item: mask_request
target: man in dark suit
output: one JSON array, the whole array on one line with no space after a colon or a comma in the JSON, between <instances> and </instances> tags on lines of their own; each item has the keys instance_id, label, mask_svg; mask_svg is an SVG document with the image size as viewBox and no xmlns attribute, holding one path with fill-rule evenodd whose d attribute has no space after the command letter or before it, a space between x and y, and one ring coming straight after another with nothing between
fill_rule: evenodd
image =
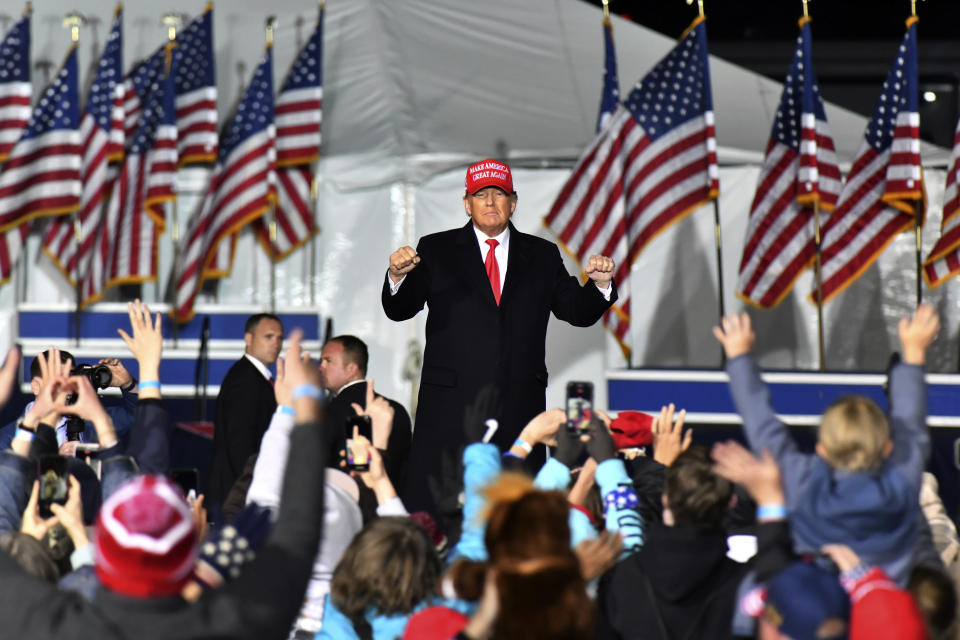
<instances>
[{"instance_id":1,"label":"man in dark suit","mask_svg":"<svg viewBox=\"0 0 960 640\"><path fill-rule=\"evenodd\" d=\"M231 487L250 457L258 452L261 440L277 407L273 385L273 377L268 367L276 362L283 344L283 327L279 317L264 313L251 316L245 324L245 354L230 369L222 381L216 404L214 423L213 454L209 470L205 504L211 511L211 517L215 518Z\"/></svg>"},{"instance_id":2,"label":"man in dark suit","mask_svg":"<svg viewBox=\"0 0 960 640\"><path fill-rule=\"evenodd\" d=\"M468 168L463 206L471 220L464 227L422 237L416 251L405 246L392 254L382 293L382 305L388 318L398 321L411 318L428 304L425 349L408 477L402 494L408 509L434 510L427 478L440 476L441 458L462 446L464 409L484 386L494 384L499 390L503 408L493 442L506 451L527 422L544 409L547 374L545 363L545 338L549 313L575 326L589 327L598 320L616 299L613 259L593 255L585 266L590 281L582 285L566 271L556 244L518 231L509 222L518 202L508 165L489 159Z\"/></svg>"},{"instance_id":3,"label":"man in dark suit","mask_svg":"<svg viewBox=\"0 0 960 640\"><path fill-rule=\"evenodd\" d=\"M332 452L328 460L334 461L338 459L338 452L344 448L346 434L345 427L347 418L356 414L352 406L356 404L366 409L367 382L366 378L369 356L367 345L354 335L341 335L330 339L322 348L320 360L320 370L323 387L333 395L326 407L325 421L327 434L333 439ZM387 400L394 411L393 426L386 442L378 442L377 434L373 434L374 444L383 452L386 471L392 483L398 488L403 487L412 434L411 420L405 408L396 401L377 394Z\"/></svg>"}]
</instances>

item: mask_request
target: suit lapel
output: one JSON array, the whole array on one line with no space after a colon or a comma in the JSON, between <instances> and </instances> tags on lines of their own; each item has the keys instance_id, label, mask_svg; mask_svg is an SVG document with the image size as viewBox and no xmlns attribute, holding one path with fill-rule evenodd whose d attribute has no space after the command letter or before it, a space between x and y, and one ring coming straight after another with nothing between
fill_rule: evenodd
<instances>
[{"instance_id":1,"label":"suit lapel","mask_svg":"<svg viewBox=\"0 0 960 640\"><path fill-rule=\"evenodd\" d=\"M484 257L481 253L471 221L466 224L460 231L457 238L458 249L457 254L457 264L465 280L478 291L485 301L494 306L496 305L491 286L484 267Z\"/></svg>"}]
</instances>

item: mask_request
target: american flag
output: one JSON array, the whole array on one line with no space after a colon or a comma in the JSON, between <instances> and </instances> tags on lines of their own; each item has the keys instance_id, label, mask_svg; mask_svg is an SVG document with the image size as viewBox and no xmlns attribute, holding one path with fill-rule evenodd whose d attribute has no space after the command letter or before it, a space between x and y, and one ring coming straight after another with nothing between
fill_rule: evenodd
<instances>
[{"instance_id":1,"label":"american flag","mask_svg":"<svg viewBox=\"0 0 960 640\"><path fill-rule=\"evenodd\" d=\"M865 138L856 156L835 210L824 228L822 255L823 300L828 301L850 284L873 263L886 246L901 232L913 227L917 215L923 216L925 212L924 193L919 151L919 128L916 37L916 17L907 20L907 30L865 133ZM815 300L815 291L810 297Z\"/></svg>"},{"instance_id":2,"label":"american flag","mask_svg":"<svg viewBox=\"0 0 960 640\"><path fill-rule=\"evenodd\" d=\"M843 185L812 63L810 20L801 19L801 31L773 126L751 211L740 268L737 296L746 302L760 308L773 308L789 293L796 279L814 260L814 205L824 212L833 211ZM821 225L827 217L821 216Z\"/></svg>"},{"instance_id":3,"label":"american flag","mask_svg":"<svg viewBox=\"0 0 960 640\"><path fill-rule=\"evenodd\" d=\"M958 178L960 178L960 122L958 122L953 145L952 161L948 170L944 195L943 214L940 237L924 263L924 277L929 286L934 287L938 286L960 271L960 192L958 192Z\"/></svg>"},{"instance_id":4,"label":"american flag","mask_svg":"<svg viewBox=\"0 0 960 640\"><path fill-rule=\"evenodd\" d=\"M605 58L605 66L600 108L598 113L597 130L599 132L616 110L619 105L620 95L617 68L616 53L613 38L612 25L609 18L605 18L603 23Z\"/></svg>"},{"instance_id":5,"label":"american flag","mask_svg":"<svg viewBox=\"0 0 960 640\"><path fill-rule=\"evenodd\" d=\"M674 48L632 90L625 104L619 106L579 160L544 222L556 234L567 251L582 263L592 254L603 254L616 260L615 280L623 299L603 319L626 353L630 352L625 340L630 322L629 278L631 266L646 244L676 221L717 196L719 189L706 34L703 18L697 18Z\"/></svg>"},{"instance_id":6,"label":"american flag","mask_svg":"<svg viewBox=\"0 0 960 640\"><path fill-rule=\"evenodd\" d=\"M14 147L0 174L0 232L6 232L33 218L71 213L80 207L81 182L81 154L80 135L77 128L79 122L77 54L75 45L70 48L63 65L43 94L33 111L28 126Z\"/></svg>"},{"instance_id":7,"label":"american flag","mask_svg":"<svg viewBox=\"0 0 960 640\"><path fill-rule=\"evenodd\" d=\"M148 74L152 79L141 116L141 123L127 150L121 172L116 182L102 223L97 230L93 255L82 281L81 293L82 307L101 299L108 288L114 285L155 280L157 275L157 242L165 227L165 218L162 203L175 199L174 185L177 169L177 136L174 77L176 63L169 49L156 52L148 61Z\"/></svg>"},{"instance_id":8,"label":"american flag","mask_svg":"<svg viewBox=\"0 0 960 640\"><path fill-rule=\"evenodd\" d=\"M0 46L0 165L6 160L14 145L27 125L30 114L31 83L30 76L30 26L31 10L28 8L22 17L6 35Z\"/></svg>"},{"instance_id":9,"label":"american flag","mask_svg":"<svg viewBox=\"0 0 960 640\"><path fill-rule=\"evenodd\" d=\"M212 35L213 7L209 3L203 13L176 35L176 46L173 52L177 72L175 77L178 138L178 156L180 165L214 162L217 158L217 110L214 53ZM143 102L153 81L149 74L151 68L147 62L166 48L162 47L149 58L141 62L128 74L125 84L124 114L126 135L128 140L134 136L140 123L140 113Z\"/></svg>"},{"instance_id":10,"label":"american flag","mask_svg":"<svg viewBox=\"0 0 960 640\"><path fill-rule=\"evenodd\" d=\"M257 237L267 254L274 260L281 260L307 242L318 230L315 220L312 194L313 164L318 159L321 139L322 101L322 47L323 13L321 9L316 28L292 65L276 102L277 201L274 214L276 225L276 238L271 242L267 221L262 218L253 223Z\"/></svg>"},{"instance_id":11,"label":"american flag","mask_svg":"<svg viewBox=\"0 0 960 640\"><path fill-rule=\"evenodd\" d=\"M193 305L204 280L210 276L211 266L223 241L266 212L274 198L275 170L276 165L272 61L272 51L269 45L233 117L225 129L220 141L219 159L213 171L207 191L200 208L190 221L184 240L180 263L182 267L176 278L176 300L173 315L180 322L187 322L194 316Z\"/></svg>"},{"instance_id":12,"label":"american flag","mask_svg":"<svg viewBox=\"0 0 960 640\"><path fill-rule=\"evenodd\" d=\"M217 161L217 98L213 38L213 3L207 5L203 13L177 35L174 54L178 59L176 65L176 114L179 139L177 146L180 165L211 163Z\"/></svg>"},{"instance_id":13,"label":"american flag","mask_svg":"<svg viewBox=\"0 0 960 640\"><path fill-rule=\"evenodd\" d=\"M43 240L43 250L73 286L82 275L78 269L88 261L96 233L102 223L102 208L111 187L108 165L109 161L122 159L123 139L122 26L122 11L118 8L89 93L87 104L80 123L80 136L83 147L82 170L83 188L79 215L80 231L78 240L74 231L73 219L61 216L50 221Z\"/></svg>"}]
</instances>

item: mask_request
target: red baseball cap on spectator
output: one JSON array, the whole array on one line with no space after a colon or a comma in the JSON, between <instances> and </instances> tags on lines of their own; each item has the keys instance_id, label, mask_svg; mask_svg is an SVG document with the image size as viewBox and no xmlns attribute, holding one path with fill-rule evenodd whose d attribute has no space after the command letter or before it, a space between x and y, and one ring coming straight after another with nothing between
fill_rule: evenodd
<instances>
[{"instance_id":1,"label":"red baseball cap on spectator","mask_svg":"<svg viewBox=\"0 0 960 640\"><path fill-rule=\"evenodd\" d=\"M911 593L901 589L877 568L873 568L855 584L851 592L852 605L851 612L849 640L874 640L894 637L898 640L924 640L928 637L922 614Z\"/></svg>"},{"instance_id":2,"label":"red baseball cap on spectator","mask_svg":"<svg viewBox=\"0 0 960 640\"><path fill-rule=\"evenodd\" d=\"M410 618L401 640L449 640L454 637L464 629L469 620L467 616L454 610L445 607L435 606L416 613Z\"/></svg>"},{"instance_id":3,"label":"red baseball cap on spectator","mask_svg":"<svg viewBox=\"0 0 960 640\"><path fill-rule=\"evenodd\" d=\"M191 575L196 561L198 547L191 510L176 486L164 477L157 475L136 476L120 487L103 505L100 511L94 536L96 573L102 584L120 594L141 598L173 595L178 594Z\"/></svg>"},{"instance_id":4,"label":"red baseball cap on spectator","mask_svg":"<svg viewBox=\"0 0 960 640\"><path fill-rule=\"evenodd\" d=\"M637 411L623 411L610 423L610 430L615 447L619 450L647 446L652 443L652 430L653 416Z\"/></svg>"},{"instance_id":5,"label":"red baseball cap on spectator","mask_svg":"<svg viewBox=\"0 0 960 640\"><path fill-rule=\"evenodd\" d=\"M486 159L470 166L467 170L465 180L465 190L467 194L473 194L487 187L498 187L510 195L514 190L510 167L504 163L491 159Z\"/></svg>"}]
</instances>

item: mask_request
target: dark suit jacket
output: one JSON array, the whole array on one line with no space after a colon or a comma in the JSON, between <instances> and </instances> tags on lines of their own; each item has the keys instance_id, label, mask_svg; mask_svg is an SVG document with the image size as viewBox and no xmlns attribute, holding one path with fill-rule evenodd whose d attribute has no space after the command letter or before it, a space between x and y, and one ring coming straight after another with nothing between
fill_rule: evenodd
<instances>
[{"instance_id":1,"label":"dark suit jacket","mask_svg":"<svg viewBox=\"0 0 960 640\"><path fill-rule=\"evenodd\" d=\"M409 509L431 508L426 476L439 476L441 451L456 450L463 442L463 412L483 386L494 382L500 389L504 409L494 441L503 450L509 447L527 421L544 410L547 379L545 360L545 338L549 314L581 328L594 324L617 298L615 289L608 303L592 281L582 285L566 271L556 244L517 231L511 223L507 271L499 307L495 302L473 226L469 221L464 227L422 237L417 249L421 262L407 276L395 296L390 294L389 285L385 280L381 303L388 318L399 321L411 318L427 304L426 341L410 467L403 497Z\"/></svg>"},{"instance_id":2,"label":"dark suit jacket","mask_svg":"<svg viewBox=\"0 0 960 640\"><path fill-rule=\"evenodd\" d=\"M209 470L205 503L210 508L219 510L232 485L243 469L249 457L258 451L262 437L277 406L273 387L253 364L244 356L232 366L222 381L216 405L214 425L213 454Z\"/></svg>"},{"instance_id":3,"label":"dark suit jacket","mask_svg":"<svg viewBox=\"0 0 960 640\"><path fill-rule=\"evenodd\" d=\"M388 440L386 454L384 461L388 476L398 492L403 489L412 435L410 416L404 407L390 398L385 398L394 410L393 426ZM347 387L328 402L325 419L325 431L333 438L332 452L327 459L336 462L339 458L339 451L344 448L346 434L345 425L347 417L355 414L351 404L355 403L365 408L366 390L366 382L358 382Z\"/></svg>"}]
</instances>

